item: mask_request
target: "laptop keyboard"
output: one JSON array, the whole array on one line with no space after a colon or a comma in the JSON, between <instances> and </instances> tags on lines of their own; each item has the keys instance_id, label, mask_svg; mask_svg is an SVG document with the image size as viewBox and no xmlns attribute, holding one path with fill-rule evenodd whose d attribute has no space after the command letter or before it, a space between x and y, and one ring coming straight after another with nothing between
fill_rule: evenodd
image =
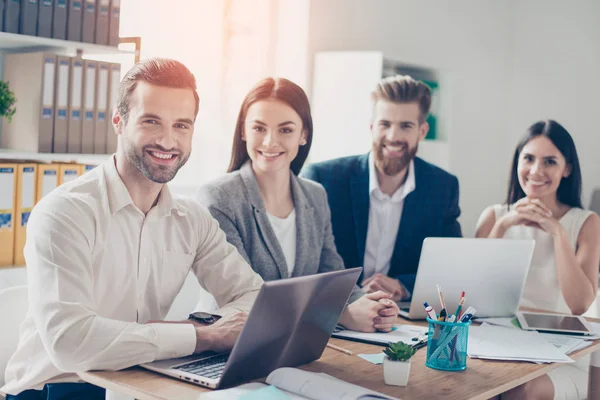
<instances>
[{"instance_id":1,"label":"laptop keyboard","mask_svg":"<svg viewBox=\"0 0 600 400\"><path fill-rule=\"evenodd\" d=\"M215 379L220 378L225 368L229 355L230 354L225 354L217 356L192 362L175 367L172 368L208 378Z\"/></svg>"}]
</instances>

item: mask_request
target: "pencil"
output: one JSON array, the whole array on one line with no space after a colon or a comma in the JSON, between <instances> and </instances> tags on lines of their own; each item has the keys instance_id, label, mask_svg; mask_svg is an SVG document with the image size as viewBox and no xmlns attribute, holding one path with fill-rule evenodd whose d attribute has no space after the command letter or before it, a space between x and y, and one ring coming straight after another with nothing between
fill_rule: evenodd
<instances>
[{"instance_id":1,"label":"pencil","mask_svg":"<svg viewBox=\"0 0 600 400\"><path fill-rule=\"evenodd\" d=\"M440 285L436 285L437 287L438 292L441 305L442 308L446 309L446 305L443 296L442 291Z\"/></svg>"},{"instance_id":2,"label":"pencil","mask_svg":"<svg viewBox=\"0 0 600 400\"><path fill-rule=\"evenodd\" d=\"M327 347L331 348L338 351L342 352L349 355L353 355L353 352L349 350L343 348L330 343L327 343Z\"/></svg>"}]
</instances>

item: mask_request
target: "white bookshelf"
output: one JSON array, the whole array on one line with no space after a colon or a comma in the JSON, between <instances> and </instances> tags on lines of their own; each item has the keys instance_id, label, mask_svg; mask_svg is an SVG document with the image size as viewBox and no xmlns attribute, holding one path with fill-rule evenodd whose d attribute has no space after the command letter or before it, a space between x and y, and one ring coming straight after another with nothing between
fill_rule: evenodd
<instances>
[{"instance_id":1,"label":"white bookshelf","mask_svg":"<svg viewBox=\"0 0 600 400\"><path fill-rule=\"evenodd\" d=\"M104 54L128 54L135 55L137 52L130 50L122 50L115 46L102 45L89 43L64 40L41 37L11 33L0 32L0 51L8 53L18 53L29 52L48 51L73 56L80 52L85 55Z\"/></svg>"},{"instance_id":2,"label":"white bookshelf","mask_svg":"<svg viewBox=\"0 0 600 400\"><path fill-rule=\"evenodd\" d=\"M0 148L0 159L30 160L45 163L59 162L68 163L73 162L83 164L91 164L96 165L102 163L111 156L108 154L73 154L51 153L44 153L26 152Z\"/></svg>"}]
</instances>

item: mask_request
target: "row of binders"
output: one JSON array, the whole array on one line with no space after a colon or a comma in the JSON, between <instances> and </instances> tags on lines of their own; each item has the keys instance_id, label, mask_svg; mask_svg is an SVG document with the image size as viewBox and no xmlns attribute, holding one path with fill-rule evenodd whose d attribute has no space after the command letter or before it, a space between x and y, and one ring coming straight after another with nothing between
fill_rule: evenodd
<instances>
[{"instance_id":1,"label":"row of binders","mask_svg":"<svg viewBox=\"0 0 600 400\"><path fill-rule=\"evenodd\" d=\"M74 179L95 167L95 165L69 164L14 163L0 160L0 267L16 265L21 266L25 265L23 250L25 244L27 224L31 212L36 203L44 196L60 185Z\"/></svg>"},{"instance_id":2,"label":"row of binders","mask_svg":"<svg viewBox=\"0 0 600 400\"><path fill-rule=\"evenodd\" d=\"M106 45L117 46L119 41L120 0L0 0L0 31L35 36Z\"/></svg>"},{"instance_id":3,"label":"row of binders","mask_svg":"<svg viewBox=\"0 0 600 400\"><path fill-rule=\"evenodd\" d=\"M49 53L25 53L5 55L4 79L15 94L16 100L16 112L10 123L4 118L0 140L0 148L43 153L104 154L111 154L116 151L117 137L113 129L111 119L112 111L116 104L120 80L120 64L95 61L56 55Z\"/></svg>"}]
</instances>

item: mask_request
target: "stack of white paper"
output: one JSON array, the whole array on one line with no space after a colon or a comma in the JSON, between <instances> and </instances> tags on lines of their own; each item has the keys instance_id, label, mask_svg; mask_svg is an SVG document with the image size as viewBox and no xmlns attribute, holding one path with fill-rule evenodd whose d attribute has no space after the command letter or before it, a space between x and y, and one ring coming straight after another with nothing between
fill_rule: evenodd
<instances>
[{"instance_id":1,"label":"stack of white paper","mask_svg":"<svg viewBox=\"0 0 600 400\"><path fill-rule=\"evenodd\" d=\"M600 324L591 322L588 322L595 334L590 335L576 335L557 333L552 333L540 332L541 335L551 344L566 354L569 354L582 349L591 345L593 340L600 339ZM520 328L514 324L513 320L516 318L486 318L481 326L492 325L501 326L518 330L520 330Z\"/></svg>"},{"instance_id":2,"label":"stack of white paper","mask_svg":"<svg viewBox=\"0 0 600 400\"><path fill-rule=\"evenodd\" d=\"M564 363L574 362L566 354L553 345L548 342L544 336L535 331L527 331L491 325L484 325L482 326L472 326L469 332L468 355L472 358L480 358L502 360L525 361L539 363L549 363L553 362Z\"/></svg>"}]
</instances>

